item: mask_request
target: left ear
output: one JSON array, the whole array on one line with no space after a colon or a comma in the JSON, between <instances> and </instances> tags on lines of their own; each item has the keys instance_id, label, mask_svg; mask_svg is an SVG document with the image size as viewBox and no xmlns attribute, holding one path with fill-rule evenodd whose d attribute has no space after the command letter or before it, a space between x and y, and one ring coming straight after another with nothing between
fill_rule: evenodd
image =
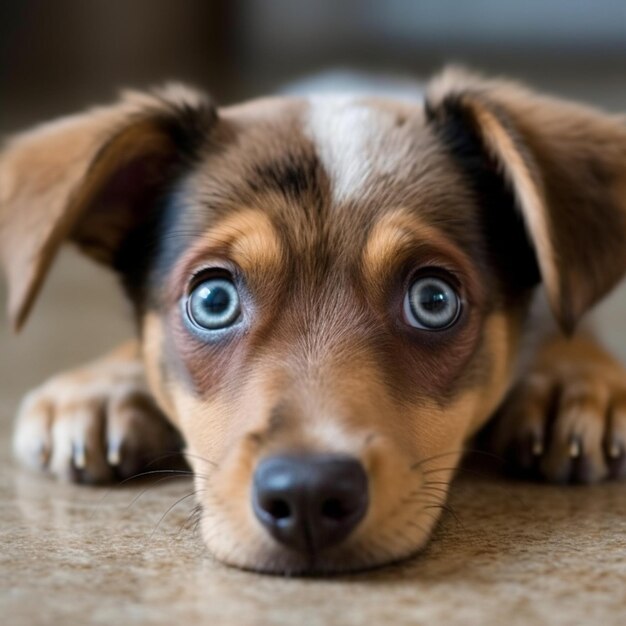
<instances>
[{"instance_id":1,"label":"left ear","mask_svg":"<svg viewBox=\"0 0 626 626\"><path fill-rule=\"evenodd\" d=\"M209 100L197 92L178 85L170 85L154 93L127 93L115 103L49 123L9 139L0 151L0 265L7 276L9 318L17 330L23 324L59 248L66 240L75 243L87 255L115 269L120 269L120 253L131 232L149 219L159 199L167 188L194 159L204 145L217 119L216 111Z\"/></svg>"},{"instance_id":2,"label":"left ear","mask_svg":"<svg viewBox=\"0 0 626 626\"><path fill-rule=\"evenodd\" d=\"M626 118L602 113L587 107L536 94L514 83L486 80L457 69L449 69L433 81L428 88L426 108L430 123L443 130L449 125L478 138L488 159L493 161L513 193L533 247L552 310L564 330L570 333L582 315L617 284L626 272Z\"/></svg>"}]
</instances>

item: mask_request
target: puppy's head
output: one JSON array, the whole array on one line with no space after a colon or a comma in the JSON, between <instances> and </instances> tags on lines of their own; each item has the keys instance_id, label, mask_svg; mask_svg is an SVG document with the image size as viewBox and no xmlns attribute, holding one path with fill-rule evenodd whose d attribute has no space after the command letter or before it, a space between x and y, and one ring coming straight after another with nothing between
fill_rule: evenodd
<instances>
[{"instance_id":1,"label":"puppy's head","mask_svg":"<svg viewBox=\"0 0 626 626\"><path fill-rule=\"evenodd\" d=\"M118 272L135 309L149 384L162 408L183 433L196 477L204 540L218 559L247 568L289 573L361 569L406 557L424 545L436 520L464 443L496 409L511 381L530 296L542 281L556 318L566 330L618 281L626 267L626 130L620 120L535 95L511 84L493 83L451 72L434 82L423 105L371 100L327 99L268 99L219 110L193 92L175 87L153 95L127 96L119 104L36 129L9 142L0 161L0 250L10 285L9 311L16 326L21 325L59 245L67 238Z\"/></svg>"}]
</instances>

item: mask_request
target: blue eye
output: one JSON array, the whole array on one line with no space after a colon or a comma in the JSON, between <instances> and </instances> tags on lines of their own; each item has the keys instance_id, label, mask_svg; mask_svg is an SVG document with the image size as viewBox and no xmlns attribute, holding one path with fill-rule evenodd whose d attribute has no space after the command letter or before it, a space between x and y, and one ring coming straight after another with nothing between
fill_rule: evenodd
<instances>
[{"instance_id":1,"label":"blue eye","mask_svg":"<svg viewBox=\"0 0 626 626\"><path fill-rule=\"evenodd\" d=\"M187 300L187 315L194 324L204 329L213 330L222 329L231 326L239 320L241 311L239 294L233 282L225 278L212 278L201 283L194 288Z\"/></svg>"},{"instance_id":2,"label":"blue eye","mask_svg":"<svg viewBox=\"0 0 626 626\"><path fill-rule=\"evenodd\" d=\"M412 283L406 294L404 304L404 312L406 320L411 326L428 330L440 330L452 326L458 319L461 309L461 300L455 289L448 283L440 278L431 276L419 278Z\"/></svg>"}]
</instances>

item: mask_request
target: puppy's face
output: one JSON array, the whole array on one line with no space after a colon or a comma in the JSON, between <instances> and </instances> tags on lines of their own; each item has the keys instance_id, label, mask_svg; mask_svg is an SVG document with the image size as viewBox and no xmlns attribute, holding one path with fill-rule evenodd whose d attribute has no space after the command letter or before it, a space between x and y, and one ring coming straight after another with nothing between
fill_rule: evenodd
<instances>
[{"instance_id":1,"label":"puppy's face","mask_svg":"<svg viewBox=\"0 0 626 626\"><path fill-rule=\"evenodd\" d=\"M145 365L153 391L184 434L196 479L204 539L218 558L244 567L273 571L345 570L370 566L407 556L423 545L438 514L465 439L488 417L504 393L514 358L524 300L520 295L524 273L499 278L485 234L488 219L440 138L427 125L421 108L361 101L297 102L278 100L222 111L213 135L223 142L199 160L174 189L151 236L159 242L146 274L141 277Z\"/></svg>"},{"instance_id":2,"label":"puppy's face","mask_svg":"<svg viewBox=\"0 0 626 626\"><path fill-rule=\"evenodd\" d=\"M343 99L270 99L218 111L196 94L172 88L156 96L129 96L121 103L14 138L0 160L0 253L10 281L9 312L18 327L25 317L57 247L69 237L87 253L117 270L135 307L148 381L159 404L183 434L194 471L205 543L219 559L242 567L271 572L298 573L356 570L404 558L422 547L437 520L464 443L494 411L510 384L532 290L542 280L555 315L566 330L623 275L626 265L624 202L626 183L626 131L618 120L567 104L540 98L518 87L450 73L432 85L425 104Z\"/></svg>"}]
</instances>

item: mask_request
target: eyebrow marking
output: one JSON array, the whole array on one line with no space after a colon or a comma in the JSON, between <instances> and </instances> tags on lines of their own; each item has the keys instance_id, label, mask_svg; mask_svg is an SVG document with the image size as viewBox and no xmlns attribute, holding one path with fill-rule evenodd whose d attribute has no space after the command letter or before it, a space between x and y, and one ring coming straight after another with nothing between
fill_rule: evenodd
<instances>
[{"instance_id":1,"label":"eyebrow marking","mask_svg":"<svg viewBox=\"0 0 626 626\"><path fill-rule=\"evenodd\" d=\"M240 212L227 219L224 223L207 232L207 242L211 247L222 246L228 249L230 257L245 270L252 270L256 267L261 266L265 269L280 265L283 256L282 247L277 233L269 218L262 212L258 210L247 209Z\"/></svg>"},{"instance_id":2,"label":"eyebrow marking","mask_svg":"<svg viewBox=\"0 0 626 626\"><path fill-rule=\"evenodd\" d=\"M447 259L462 267L467 267L468 261L463 253L437 228L427 223L416 215L404 209L399 209L385 215L375 224L368 237L361 258L361 268L366 281L372 286L381 287L402 262L420 254L427 263L429 258L435 263L441 264Z\"/></svg>"},{"instance_id":3,"label":"eyebrow marking","mask_svg":"<svg viewBox=\"0 0 626 626\"><path fill-rule=\"evenodd\" d=\"M179 298L181 286L186 283L195 266L216 257L232 261L249 277L256 278L257 281L264 282L276 275L284 263L285 258L284 249L278 234L269 217L258 209L243 209L220 221L198 237L198 239L182 260L173 275L172 291L176 293L175 298Z\"/></svg>"}]
</instances>

